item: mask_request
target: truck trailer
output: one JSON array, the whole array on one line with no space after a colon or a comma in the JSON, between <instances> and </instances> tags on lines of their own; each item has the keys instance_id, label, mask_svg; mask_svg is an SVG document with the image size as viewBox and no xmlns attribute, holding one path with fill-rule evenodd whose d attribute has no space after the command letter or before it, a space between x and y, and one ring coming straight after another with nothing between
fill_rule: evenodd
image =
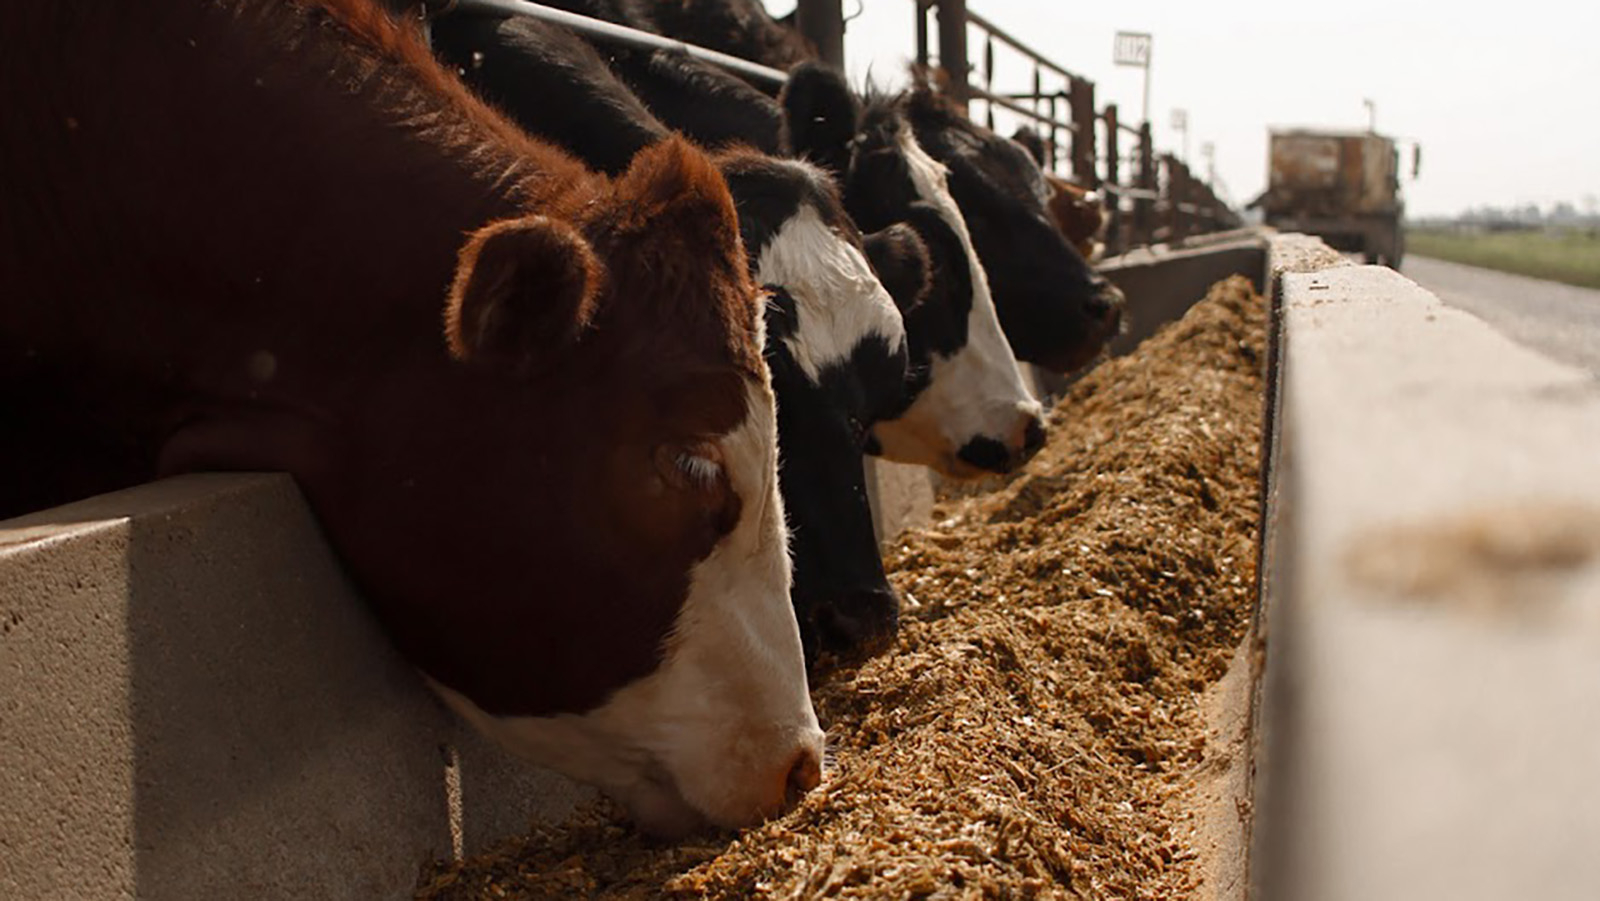
<instances>
[{"instance_id":1,"label":"truck trailer","mask_svg":"<svg viewBox=\"0 0 1600 901\"><path fill-rule=\"evenodd\" d=\"M1300 129L1270 131L1268 188L1259 200L1265 223L1280 230L1315 234L1337 250L1362 254L1366 261L1398 267L1404 254L1403 203L1400 190L1398 153L1395 140L1377 133Z\"/></svg>"}]
</instances>

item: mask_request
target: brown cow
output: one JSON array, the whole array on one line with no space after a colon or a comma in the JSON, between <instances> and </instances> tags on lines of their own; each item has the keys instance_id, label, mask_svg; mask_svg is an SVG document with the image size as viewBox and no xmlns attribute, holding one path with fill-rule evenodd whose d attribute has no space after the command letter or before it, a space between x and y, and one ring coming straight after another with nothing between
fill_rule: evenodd
<instances>
[{"instance_id":1,"label":"brown cow","mask_svg":"<svg viewBox=\"0 0 1600 901\"><path fill-rule=\"evenodd\" d=\"M1100 259L1104 252L1103 236L1108 220L1106 208L1098 192L1081 186L1061 177L1046 173L1046 182L1052 192L1047 207L1061 232L1088 262L1093 263Z\"/></svg>"},{"instance_id":2,"label":"brown cow","mask_svg":"<svg viewBox=\"0 0 1600 901\"><path fill-rule=\"evenodd\" d=\"M793 611L762 320L725 181L702 154L674 138L644 152L614 182L522 134L479 102L367 0L165 0L134 5L64 0L13 9L0 80L10 104L0 145L0 328L1 516L91 491L203 468L292 472L345 564L400 648L469 719L540 762L605 788L654 829L742 825L772 814L819 780L822 737L810 702Z\"/></svg>"},{"instance_id":3,"label":"brown cow","mask_svg":"<svg viewBox=\"0 0 1600 901\"><path fill-rule=\"evenodd\" d=\"M1108 221L1107 211L1099 193L1044 170L1044 177L1051 194L1047 204L1050 215L1060 231L1088 262L1096 262L1104 253L1103 237ZM1046 165L1044 144L1037 132L1027 127L1021 127L1014 134L1012 138L1030 154L1043 170Z\"/></svg>"}]
</instances>

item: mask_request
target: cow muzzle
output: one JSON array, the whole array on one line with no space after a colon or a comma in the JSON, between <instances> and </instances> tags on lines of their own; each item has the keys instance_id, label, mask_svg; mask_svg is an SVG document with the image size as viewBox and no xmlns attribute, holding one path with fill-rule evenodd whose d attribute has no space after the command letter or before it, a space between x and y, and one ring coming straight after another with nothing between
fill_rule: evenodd
<instances>
[{"instance_id":1,"label":"cow muzzle","mask_svg":"<svg viewBox=\"0 0 1600 901\"><path fill-rule=\"evenodd\" d=\"M957 451L957 459L978 474L984 473L1007 474L1021 467L1041 449L1046 442L1047 434L1042 418L1037 412L1023 411L1004 440L982 435L972 438Z\"/></svg>"}]
</instances>

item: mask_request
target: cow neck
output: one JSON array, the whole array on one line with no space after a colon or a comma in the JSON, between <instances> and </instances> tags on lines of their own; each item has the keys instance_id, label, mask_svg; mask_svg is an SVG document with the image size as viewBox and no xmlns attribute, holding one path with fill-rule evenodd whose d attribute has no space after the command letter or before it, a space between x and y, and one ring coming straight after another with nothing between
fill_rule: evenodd
<instances>
[{"instance_id":1,"label":"cow neck","mask_svg":"<svg viewBox=\"0 0 1600 901\"><path fill-rule=\"evenodd\" d=\"M441 335L444 297L464 235L485 222L533 210L558 218L575 218L603 191L603 183L570 158L535 142L495 115L431 61L422 45L363 1L340 0L312 5L242 0L219 12L209 8L152 34L138 63L171 89L157 96L131 95L127 123L171 122L172 128L140 129L140 148L109 162L132 188L126 252L155 262L147 292L167 298L146 325L163 360L181 360L193 394L211 407L236 403L320 410L337 418L341 406L360 402L361 378L450 365ZM160 221L139 223L139 210L162 210Z\"/></svg>"}]
</instances>

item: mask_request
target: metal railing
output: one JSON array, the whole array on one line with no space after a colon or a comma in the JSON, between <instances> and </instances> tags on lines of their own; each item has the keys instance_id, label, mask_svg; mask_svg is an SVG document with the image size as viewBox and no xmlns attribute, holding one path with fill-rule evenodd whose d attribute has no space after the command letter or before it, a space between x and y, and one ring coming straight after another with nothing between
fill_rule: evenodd
<instances>
[{"instance_id":1,"label":"metal railing","mask_svg":"<svg viewBox=\"0 0 1600 901\"><path fill-rule=\"evenodd\" d=\"M726 69L746 78L773 86L780 86L788 80L785 72L728 54L664 37L659 35L522 0L459 0L454 8L466 13L482 13L523 16L565 27L587 38L647 50L663 49L679 52Z\"/></svg>"},{"instance_id":2,"label":"metal railing","mask_svg":"<svg viewBox=\"0 0 1600 901\"><path fill-rule=\"evenodd\" d=\"M1195 178L1185 163L1170 154L1156 154L1148 122L1135 126L1122 122L1115 104L1097 110L1094 83L1042 54L966 6L966 0L916 0L916 61L926 71L939 73L942 90L969 115L974 101L983 105L983 122L993 130L995 109L1008 111L1038 126L1045 149L1045 169L1106 196L1109 219L1106 241L1110 252L1237 226L1240 218L1205 181ZM1031 92L1001 92L994 87L996 46L1023 58L1031 68ZM979 66L969 64L969 31L973 28L980 34L982 54ZM936 15L938 45L936 54L930 45L929 13Z\"/></svg>"},{"instance_id":3,"label":"metal railing","mask_svg":"<svg viewBox=\"0 0 1600 901\"><path fill-rule=\"evenodd\" d=\"M1106 241L1110 252L1236 226L1240 219L1207 184L1193 176L1186 164L1170 154L1155 153L1148 122L1135 127L1121 122L1115 104L1096 110L1094 82L1061 66L980 15L967 9L965 0L916 0L917 63L932 72L934 58L943 77L943 90L965 111L973 100L984 104L984 122L993 129L996 108L1021 117L1038 126L1044 143L1046 168L1106 197L1109 216ZM739 57L651 33L523 0L457 0L454 9L467 13L526 16L565 27L591 39L642 49L664 49L683 53L764 85L781 86L787 79L786 73ZM994 89L996 47L1022 56L1032 68L1031 91L1006 93ZM976 85L968 61L968 29L981 31L983 55ZM930 53L929 13L937 13L938 54ZM1046 81L1057 83L1047 91Z\"/></svg>"}]
</instances>

